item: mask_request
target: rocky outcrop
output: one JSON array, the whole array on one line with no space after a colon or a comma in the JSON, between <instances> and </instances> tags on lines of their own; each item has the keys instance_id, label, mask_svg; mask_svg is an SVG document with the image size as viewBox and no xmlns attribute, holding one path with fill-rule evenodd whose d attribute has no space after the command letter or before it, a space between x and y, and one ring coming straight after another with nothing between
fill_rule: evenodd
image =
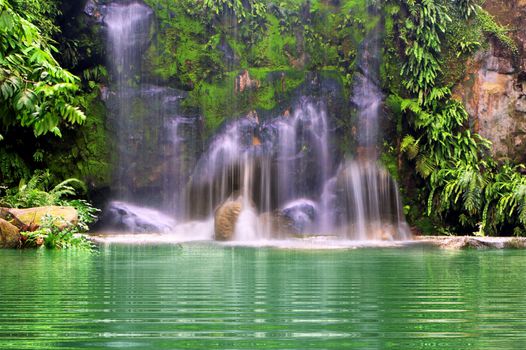
<instances>
[{"instance_id":1,"label":"rocky outcrop","mask_svg":"<svg viewBox=\"0 0 526 350\"><path fill-rule=\"evenodd\" d=\"M461 97L473 122L474 131L479 133L493 143L492 152L499 159L509 158L521 162L526 161L526 90L523 90L523 82L521 78L526 72L514 68L511 58L499 57L499 51L492 43L490 51L478 53L468 65L468 72L466 78L455 92Z\"/></svg>"},{"instance_id":2,"label":"rocky outcrop","mask_svg":"<svg viewBox=\"0 0 526 350\"><path fill-rule=\"evenodd\" d=\"M252 79L249 74L248 70L244 70L236 77L235 82L235 93L241 93L245 91L246 90L254 90L259 88L260 86L260 81L255 79Z\"/></svg>"},{"instance_id":3,"label":"rocky outcrop","mask_svg":"<svg viewBox=\"0 0 526 350\"><path fill-rule=\"evenodd\" d=\"M18 228L9 222L5 220L0 218L0 248L16 248L20 246L21 238L20 232Z\"/></svg>"},{"instance_id":4,"label":"rocky outcrop","mask_svg":"<svg viewBox=\"0 0 526 350\"><path fill-rule=\"evenodd\" d=\"M259 222L263 231L267 237L282 239L289 238L297 233L294 229L294 223L289 219L284 216L278 210L273 212L266 212L259 215Z\"/></svg>"},{"instance_id":5,"label":"rocky outcrop","mask_svg":"<svg viewBox=\"0 0 526 350\"><path fill-rule=\"evenodd\" d=\"M223 241L230 240L234 238L235 228L236 223L238 219L242 209L242 205L240 201L227 201L218 207L215 212L214 219L214 237L216 240Z\"/></svg>"},{"instance_id":6,"label":"rocky outcrop","mask_svg":"<svg viewBox=\"0 0 526 350\"><path fill-rule=\"evenodd\" d=\"M472 120L474 131L479 133L493 143L492 150L494 156L499 159L509 159L520 162L526 162L526 28L524 24L526 20L526 1L520 0L489 0L484 4L485 9L492 14L499 23L510 28L510 33L518 47L518 54L514 55L505 48L495 39L491 39L489 48L479 52L468 62L465 79L455 89L455 94L462 99Z\"/></svg>"},{"instance_id":7,"label":"rocky outcrop","mask_svg":"<svg viewBox=\"0 0 526 350\"><path fill-rule=\"evenodd\" d=\"M284 218L284 220L288 222L290 226L289 230L290 230L296 234L302 234L307 232L312 229L316 219L317 215L317 205L313 201L305 199L300 199L286 205L280 212L280 216Z\"/></svg>"}]
</instances>

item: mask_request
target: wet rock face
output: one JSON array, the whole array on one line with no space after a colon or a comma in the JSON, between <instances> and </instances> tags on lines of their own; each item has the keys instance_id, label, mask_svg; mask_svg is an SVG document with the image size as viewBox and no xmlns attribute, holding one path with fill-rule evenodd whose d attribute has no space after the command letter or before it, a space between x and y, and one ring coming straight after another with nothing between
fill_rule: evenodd
<instances>
[{"instance_id":1,"label":"wet rock face","mask_svg":"<svg viewBox=\"0 0 526 350\"><path fill-rule=\"evenodd\" d=\"M496 19L501 24L515 29L511 33L517 44L519 51L519 57L514 57L495 40L491 40L489 49L483 52L479 52L468 64L465 80L455 90L456 94L462 99L472 120L474 129L493 143L492 152L499 159L509 159L520 162L526 161L526 28L523 24L526 20L526 0L488 0L484 6Z\"/></svg>"},{"instance_id":2,"label":"wet rock face","mask_svg":"<svg viewBox=\"0 0 526 350\"><path fill-rule=\"evenodd\" d=\"M257 80L251 78L248 71L247 70L243 70L236 78L235 82L235 86L234 89L236 94L241 93L247 90L255 90L259 88L261 83Z\"/></svg>"}]
</instances>

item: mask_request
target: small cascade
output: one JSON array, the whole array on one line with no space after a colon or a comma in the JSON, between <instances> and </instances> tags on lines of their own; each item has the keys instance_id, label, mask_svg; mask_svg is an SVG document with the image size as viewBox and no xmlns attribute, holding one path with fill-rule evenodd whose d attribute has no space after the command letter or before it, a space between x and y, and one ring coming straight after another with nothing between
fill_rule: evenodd
<instances>
[{"instance_id":1,"label":"small cascade","mask_svg":"<svg viewBox=\"0 0 526 350\"><path fill-rule=\"evenodd\" d=\"M108 65L112 83L112 90L110 94L108 104L110 111L111 126L115 131L117 147L117 169L114 177L115 191L118 198L132 200L137 171L137 167L144 162L144 152L137 152L138 148L143 148L144 136L140 131L145 124L142 115L135 115L141 92L140 84L141 66L141 58L147 47L153 13L150 8L137 2L127 3L109 3L104 9L104 22L107 34Z\"/></svg>"},{"instance_id":2,"label":"small cascade","mask_svg":"<svg viewBox=\"0 0 526 350\"><path fill-rule=\"evenodd\" d=\"M287 114L270 123L270 128L277 129L277 139L275 143L278 147L276 152L278 192L278 205L283 205L288 202L306 195L318 195L311 188L319 189L327 181L329 172L331 171L332 161L329 155L329 128L326 107L321 103L316 103L304 98L291 114ZM308 174L313 177L309 179L304 174Z\"/></svg>"},{"instance_id":3,"label":"small cascade","mask_svg":"<svg viewBox=\"0 0 526 350\"><path fill-rule=\"evenodd\" d=\"M334 198L338 204L333 210L335 221L340 223L338 231L340 236L348 239L359 240L366 240L370 239L381 240L410 239L409 231L404 219L397 185L387 171L378 165L375 160L365 160L361 161L347 161L338 172L337 179L337 188L343 189L336 193Z\"/></svg>"}]
</instances>

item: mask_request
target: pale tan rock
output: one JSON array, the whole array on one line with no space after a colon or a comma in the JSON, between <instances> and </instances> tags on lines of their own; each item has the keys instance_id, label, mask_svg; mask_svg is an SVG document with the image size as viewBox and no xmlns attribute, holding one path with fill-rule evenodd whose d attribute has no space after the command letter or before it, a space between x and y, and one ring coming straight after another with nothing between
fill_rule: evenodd
<instances>
[{"instance_id":1,"label":"pale tan rock","mask_svg":"<svg viewBox=\"0 0 526 350\"><path fill-rule=\"evenodd\" d=\"M248 70L244 70L236 77L235 82L235 93L241 93L248 89L257 89L261 86L259 80L253 79L252 80L250 76Z\"/></svg>"},{"instance_id":2,"label":"pale tan rock","mask_svg":"<svg viewBox=\"0 0 526 350\"><path fill-rule=\"evenodd\" d=\"M238 201L227 201L217 208L215 212L214 221L214 232L216 240L224 241L233 239L235 231L235 226L242 209L242 204Z\"/></svg>"},{"instance_id":3,"label":"pale tan rock","mask_svg":"<svg viewBox=\"0 0 526 350\"><path fill-rule=\"evenodd\" d=\"M21 229L25 229L29 227L36 230L41 225L43 216L48 215L62 219L56 222L56 226L62 229L69 226L75 226L78 222L78 213L75 208L67 206L45 206L43 207L39 207L23 209L8 209L9 213L13 215L16 220L13 220L13 223L18 226L22 225L23 227L18 227Z\"/></svg>"}]
</instances>

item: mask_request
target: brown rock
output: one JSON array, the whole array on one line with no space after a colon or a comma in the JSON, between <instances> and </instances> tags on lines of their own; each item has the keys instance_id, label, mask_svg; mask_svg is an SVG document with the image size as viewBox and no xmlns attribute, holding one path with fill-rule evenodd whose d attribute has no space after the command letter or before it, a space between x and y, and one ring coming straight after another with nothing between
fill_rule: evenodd
<instances>
[{"instance_id":1,"label":"brown rock","mask_svg":"<svg viewBox=\"0 0 526 350\"><path fill-rule=\"evenodd\" d=\"M467 66L467 75L463 83L455 88L455 95L462 99L470 116L473 120L473 130L492 142L491 150L494 156L499 159L511 159L522 162L526 160L525 152L526 136L523 132L526 128L526 121L523 110L523 93L518 87L518 82L511 59L496 56L495 49L487 52L479 52ZM521 139L518 143L516 137Z\"/></svg>"},{"instance_id":2,"label":"brown rock","mask_svg":"<svg viewBox=\"0 0 526 350\"><path fill-rule=\"evenodd\" d=\"M236 77L235 82L235 93L241 93L248 89L257 89L261 86L259 80L253 79L252 80L250 76L248 70L244 70Z\"/></svg>"},{"instance_id":3,"label":"brown rock","mask_svg":"<svg viewBox=\"0 0 526 350\"><path fill-rule=\"evenodd\" d=\"M15 248L19 247L20 243L21 236L18 228L5 220L0 218L0 248Z\"/></svg>"},{"instance_id":4,"label":"brown rock","mask_svg":"<svg viewBox=\"0 0 526 350\"><path fill-rule=\"evenodd\" d=\"M522 237L521 238L517 237L516 237L509 239L505 244L505 248L512 249L522 249L526 248L526 238Z\"/></svg>"},{"instance_id":5,"label":"brown rock","mask_svg":"<svg viewBox=\"0 0 526 350\"><path fill-rule=\"evenodd\" d=\"M29 228L34 229L38 229L42 222L42 218L46 215L50 215L54 217L64 219L56 222L56 226L61 229L70 226L75 226L78 222L78 214L76 209L72 207L60 206L47 206L43 207L39 207L23 209L8 209L9 213L14 217L13 223L21 229L25 229Z\"/></svg>"},{"instance_id":6,"label":"brown rock","mask_svg":"<svg viewBox=\"0 0 526 350\"><path fill-rule=\"evenodd\" d=\"M481 50L467 65L465 80L454 91L461 96L469 114L472 119L474 131L489 139L493 145L491 150L494 156L499 159L510 159L516 162L526 162L526 109L524 101L526 91L525 74L518 69L526 70L526 28L524 24L526 20L526 0L486 0L482 6L494 17L496 22L510 29L508 34L514 41L518 48L518 53L513 53L504 45L494 38L489 39L490 47L486 50Z\"/></svg>"},{"instance_id":7,"label":"brown rock","mask_svg":"<svg viewBox=\"0 0 526 350\"><path fill-rule=\"evenodd\" d=\"M235 226L242 209L242 204L238 201L227 201L217 208L215 212L214 219L214 227L215 239L222 241L231 240L234 236L235 230Z\"/></svg>"}]
</instances>

